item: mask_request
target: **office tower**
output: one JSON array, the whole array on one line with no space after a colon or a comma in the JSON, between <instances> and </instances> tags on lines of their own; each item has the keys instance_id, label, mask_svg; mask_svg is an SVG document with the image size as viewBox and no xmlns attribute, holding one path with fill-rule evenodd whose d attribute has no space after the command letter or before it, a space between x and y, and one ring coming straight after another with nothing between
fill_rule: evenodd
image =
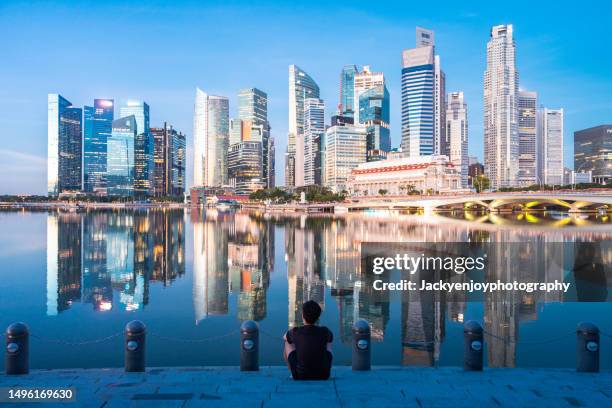
<instances>
[{"instance_id":1,"label":"office tower","mask_svg":"<svg viewBox=\"0 0 612 408\"><path fill-rule=\"evenodd\" d=\"M77 191L82 189L82 109L74 107L70 102L58 94L48 94L48 158L47 162L48 190L48 196L56 196L62 192Z\"/></svg>"},{"instance_id":2,"label":"office tower","mask_svg":"<svg viewBox=\"0 0 612 408\"><path fill-rule=\"evenodd\" d=\"M537 170L537 157L536 140L537 128L536 124L537 112L537 93L528 91L519 91L518 102L518 117L519 153L518 184L521 186L530 186L542 181L538 179Z\"/></svg>"},{"instance_id":3,"label":"office tower","mask_svg":"<svg viewBox=\"0 0 612 408\"><path fill-rule=\"evenodd\" d=\"M230 147L234 144L238 143L242 141L242 121L237 118L231 118L229 124L229 145Z\"/></svg>"},{"instance_id":4,"label":"office tower","mask_svg":"<svg viewBox=\"0 0 612 408\"><path fill-rule=\"evenodd\" d=\"M186 154L186 136L172 127L173 126L165 122L162 128L151 128L150 132L154 142L154 163L153 192L156 197L171 196L182 196L185 190Z\"/></svg>"},{"instance_id":5,"label":"office tower","mask_svg":"<svg viewBox=\"0 0 612 408\"><path fill-rule=\"evenodd\" d=\"M347 190L347 184L350 173L358 164L366 162L367 158L366 139L366 128L362 125L347 125L343 126L332 126L327 129L325 133L325 167L324 172L325 176L325 186L338 193Z\"/></svg>"},{"instance_id":6,"label":"office tower","mask_svg":"<svg viewBox=\"0 0 612 408\"><path fill-rule=\"evenodd\" d=\"M85 107L84 145L83 149L84 183L84 188L86 192L102 194L106 194L107 152L107 140L111 136L114 117L114 101L111 99L95 99L93 107Z\"/></svg>"},{"instance_id":7,"label":"office tower","mask_svg":"<svg viewBox=\"0 0 612 408\"><path fill-rule=\"evenodd\" d=\"M384 72L372 72L370 66L364 66L362 72L356 72L354 76L354 104L355 108L354 117L354 123L357 124L362 123L360 119L359 102L361 94L373 88L380 86L385 86Z\"/></svg>"},{"instance_id":8,"label":"office tower","mask_svg":"<svg viewBox=\"0 0 612 408\"><path fill-rule=\"evenodd\" d=\"M356 65L345 65L340 75L340 88L339 111L342 116L349 117L353 117L356 109L359 108L355 105L354 88L354 83L355 75L359 72Z\"/></svg>"},{"instance_id":9,"label":"office tower","mask_svg":"<svg viewBox=\"0 0 612 408\"><path fill-rule=\"evenodd\" d=\"M540 128L538 132L538 170L539 178L544 184L553 185L563 185L563 118L564 114L563 109L553 109L543 108L538 111L539 118L538 124Z\"/></svg>"},{"instance_id":10,"label":"office tower","mask_svg":"<svg viewBox=\"0 0 612 408\"><path fill-rule=\"evenodd\" d=\"M107 173L106 182L108 195L121 196L134 196L135 168L135 142L137 135L137 126L135 117L131 115L113 121L111 135L107 140L108 149L107 160Z\"/></svg>"},{"instance_id":11,"label":"office tower","mask_svg":"<svg viewBox=\"0 0 612 408\"><path fill-rule=\"evenodd\" d=\"M135 117L136 123L137 135L135 141L135 163L134 186L135 195L141 196L148 195L153 192L154 162L153 163L154 149L154 142L150 132L150 122L149 105L143 101L134 101L132 100L127 102L126 106L120 107L120 117L126 117L132 115Z\"/></svg>"},{"instance_id":12,"label":"office tower","mask_svg":"<svg viewBox=\"0 0 612 408\"><path fill-rule=\"evenodd\" d=\"M287 148L285 156L285 185L288 187L303 185L304 173L303 169L304 135L304 100L307 98L320 98L319 88L315 81L305 72L295 65L289 65L289 108L288 139ZM301 154L296 154L298 149Z\"/></svg>"},{"instance_id":13,"label":"office tower","mask_svg":"<svg viewBox=\"0 0 612 408\"><path fill-rule=\"evenodd\" d=\"M401 145L404 156L414 156L441 154L448 155L445 131L446 129L445 75L441 68L440 57L435 54L434 32L417 26L416 31L416 48L404 50L402 56L402 107L401 111L402 119L402 138Z\"/></svg>"},{"instance_id":14,"label":"office tower","mask_svg":"<svg viewBox=\"0 0 612 408\"><path fill-rule=\"evenodd\" d=\"M323 135L325 131L325 122L324 117L325 105L323 99L313 98L307 98L304 102L304 185L321 185L320 163L317 167L317 157L321 157L320 156L324 147L320 142L324 139Z\"/></svg>"},{"instance_id":15,"label":"office tower","mask_svg":"<svg viewBox=\"0 0 612 408\"><path fill-rule=\"evenodd\" d=\"M391 145L389 125L390 121L390 100L389 93L383 79L383 83L362 92L359 97L358 105L359 115L358 113L359 124L363 124L366 128L367 136L367 157L368 161L375 161L386 157L386 155L391 149Z\"/></svg>"},{"instance_id":16,"label":"office tower","mask_svg":"<svg viewBox=\"0 0 612 408\"><path fill-rule=\"evenodd\" d=\"M610 153L612 150L612 124L602 125L574 132L574 170L576 173L587 172L592 172L592 179L594 183L606 184L612 180L612 156Z\"/></svg>"},{"instance_id":17,"label":"office tower","mask_svg":"<svg viewBox=\"0 0 612 408\"><path fill-rule=\"evenodd\" d=\"M209 95L200 89L196 88L194 116L194 186L219 187L227 184L227 154L229 142L229 101L227 97Z\"/></svg>"},{"instance_id":18,"label":"office tower","mask_svg":"<svg viewBox=\"0 0 612 408\"><path fill-rule=\"evenodd\" d=\"M230 146L228 153L228 173L229 183L235 190L236 194L241 195L246 195L266 187L266 183L262 176L263 172L262 141L243 141Z\"/></svg>"},{"instance_id":19,"label":"office tower","mask_svg":"<svg viewBox=\"0 0 612 408\"><path fill-rule=\"evenodd\" d=\"M512 25L498 25L491 29L490 39L487 45L487 66L484 76L484 157L485 173L491 182L491 188L496 189L503 187L513 187L518 184L519 154L518 113L518 74L515 63L515 47Z\"/></svg>"},{"instance_id":20,"label":"office tower","mask_svg":"<svg viewBox=\"0 0 612 408\"><path fill-rule=\"evenodd\" d=\"M446 135L448 142L449 161L457 168L460 169L462 186L465 189L468 185L468 133L467 110L467 106L464 100L464 96L463 92L454 92L448 94L447 102L446 121Z\"/></svg>"}]
</instances>

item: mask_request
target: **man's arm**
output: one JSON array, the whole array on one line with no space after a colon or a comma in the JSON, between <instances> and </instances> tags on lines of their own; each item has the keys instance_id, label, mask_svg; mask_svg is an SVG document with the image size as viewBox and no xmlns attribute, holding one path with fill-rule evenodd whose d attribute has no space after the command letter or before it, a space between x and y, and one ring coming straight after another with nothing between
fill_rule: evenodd
<instances>
[{"instance_id":1,"label":"man's arm","mask_svg":"<svg viewBox=\"0 0 612 408\"><path fill-rule=\"evenodd\" d=\"M328 341L326 346L327 350L327 351L331 353L332 351L333 334L332 334L331 330L328 329Z\"/></svg>"}]
</instances>

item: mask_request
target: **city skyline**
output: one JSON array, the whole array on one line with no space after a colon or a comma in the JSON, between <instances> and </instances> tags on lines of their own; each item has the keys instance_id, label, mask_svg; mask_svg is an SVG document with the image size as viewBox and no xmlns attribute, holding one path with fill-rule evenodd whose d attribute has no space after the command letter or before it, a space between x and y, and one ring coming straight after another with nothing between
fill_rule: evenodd
<instances>
[{"instance_id":1,"label":"city skyline","mask_svg":"<svg viewBox=\"0 0 612 408\"><path fill-rule=\"evenodd\" d=\"M3 193L25 193L44 194L46 187L46 93L59 93L68 97L74 106L89 106L93 98L114 98L118 107L131 98L143 99L151 105L151 126L160 126L167 120L187 134L188 160L192 157L193 131L192 122L194 89L197 85L211 94L229 96L231 117L236 116L238 89L255 86L269 94L269 119L276 146L277 184L282 185L287 137L287 107L286 78L287 66L294 63L311 75L321 87L321 99L326 100L326 118L335 112L338 99L338 74L346 64L369 65L385 74L391 98L391 138L393 147L399 146L401 97L399 82L401 75L400 59L402 50L413 46L415 26L427 27L436 34L436 53L441 56L447 77L446 91L464 91L470 127L469 154L483 159L482 136L482 81L488 36L491 27L500 24L513 24L521 89L538 92L538 105L564 108L564 165L573 168L573 132L611 122L607 114L612 106L605 96L612 87L612 81L605 70L608 54L596 51L604 49L604 30L595 23L607 13L589 13L579 16L559 13L553 23L526 19L517 12L505 13L504 19L483 7L476 12L465 9L427 11L416 6L407 11L398 4L376 12L361 12L358 8L330 9L313 4L307 12L320 18L322 23L338 16L341 11L362 17L363 32L344 42L341 54L333 46L315 53L320 47L305 41L307 31L301 22L295 28L296 44L274 39L288 24L274 21L265 35L271 58L259 62L254 41L246 45L254 47L249 66L237 62L248 47L228 48L227 41L190 48L191 44L171 35L164 39L153 33L149 41L158 41L157 46L166 47L179 62L175 75L164 74L157 68L145 73L123 61L119 64L109 59L103 68L94 66L99 62L68 59L70 70L65 70L66 60L49 58L49 52L58 51L59 43L52 41L67 31L61 24L95 8L99 13L90 21L96 29L107 23L110 32L118 23L109 19L119 6L47 9L45 4L28 7L17 2L4 8L0 19L10 34L0 40L10 62L0 69L0 76L14 78L2 91L14 98L4 98L0 118L8 132L0 151L3 173L16 176L2 178ZM170 11L188 21L196 16L221 22L258 10L263 12L268 6L205 8L186 5L173 8L159 5L136 10L132 13L151 17ZM584 28L588 19L590 42L581 41L563 30L562 22ZM108 33L108 41L100 47L101 56L113 54L120 38ZM204 70L186 66L195 61L203 61L220 57L222 63ZM228 27L225 32L236 41L247 35L247 28ZM31 40L50 24L57 28L38 45ZM332 39L340 35L337 31L329 30L316 36ZM92 73L81 79L70 73L75 70L86 69ZM276 4L279 13L295 17L298 13ZM193 163L188 163L186 179L191 183ZM29 31L17 30L19 37L10 28L20 24ZM137 23L130 35L140 40ZM71 30L78 32L80 23L73 23ZM575 57L581 55L580 64L575 64ZM38 60L45 59L42 70ZM168 63L159 63L167 71Z\"/></svg>"}]
</instances>

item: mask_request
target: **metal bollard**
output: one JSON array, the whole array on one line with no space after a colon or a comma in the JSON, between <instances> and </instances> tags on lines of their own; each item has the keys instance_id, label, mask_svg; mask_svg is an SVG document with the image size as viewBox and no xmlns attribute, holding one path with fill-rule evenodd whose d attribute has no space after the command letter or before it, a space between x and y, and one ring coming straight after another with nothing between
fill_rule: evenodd
<instances>
[{"instance_id":1,"label":"metal bollard","mask_svg":"<svg viewBox=\"0 0 612 408\"><path fill-rule=\"evenodd\" d=\"M598 328L595 324L587 322L580 322L577 327L577 372L599 372L600 333Z\"/></svg>"},{"instance_id":2,"label":"metal bollard","mask_svg":"<svg viewBox=\"0 0 612 408\"><path fill-rule=\"evenodd\" d=\"M471 320L464 324L464 370L469 371L483 371L483 329L479 322Z\"/></svg>"},{"instance_id":3,"label":"metal bollard","mask_svg":"<svg viewBox=\"0 0 612 408\"><path fill-rule=\"evenodd\" d=\"M7 375L20 375L29 373L29 328L25 323L18 322L10 325L6 331L6 344L5 367Z\"/></svg>"},{"instance_id":4,"label":"metal bollard","mask_svg":"<svg viewBox=\"0 0 612 408\"><path fill-rule=\"evenodd\" d=\"M371 328L366 320L361 319L354 323L352 330L353 336L352 367L352 370L357 371L369 371L371 368Z\"/></svg>"},{"instance_id":5,"label":"metal bollard","mask_svg":"<svg viewBox=\"0 0 612 408\"><path fill-rule=\"evenodd\" d=\"M145 358L146 344L145 340L146 334L146 328L143 322L137 320L133 320L126 325L125 330L125 372L145 372Z\"/></svg>"},{"instance_id":6,"label":"metal bollard","mask_svg":"<svg viewBox=\"0 0 612 408\"><path fill-rule=\"evenodd\" d=\"M240 339L241 354L240 355L240 371L259 371L259 329L258 325L255 321L249 320L243 322L240 329L241 334Z\"/></svg>"}]
</instances>

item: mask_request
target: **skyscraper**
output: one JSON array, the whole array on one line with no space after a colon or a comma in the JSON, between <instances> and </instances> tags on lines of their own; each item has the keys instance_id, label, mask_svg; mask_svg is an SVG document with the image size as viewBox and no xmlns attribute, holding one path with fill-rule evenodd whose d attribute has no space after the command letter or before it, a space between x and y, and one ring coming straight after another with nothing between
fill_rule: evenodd
<instances>
[{"instance_id":1,"label":"skyscraper","mask_svg":"<svg viewBox=\"0 0 612 408\"><path fill-rule=\"evenodd\" d=\"M185 135L175 129L169 123L164 123L163 127L150 129L151 136L154 140L154 164L153 191L156 197L167 196L181 196L185 190L186 147L186 139Z\"/></svg>"},{"instance_id":2,"label":"skyscraper","mask_svg":"<svg viewBox=\"0 0 612 408\"><path fill-rule=\"evenodd\" d=\"M85 106L85 119L84 158L84 179L85 191L104 194L106 190L107 140L111 135L114 116L114 101L111 99L95 99L93 108Z\"/></svg>"},{"instance_id":3,"label":"skyscraper","mask_svg":"<svg viewBox=\"0 0 612 408\"><path fill-rule=\"evenodd\" d=\"M354 76L354 105L355 109L354 116L354 123L357 124L362 123L360 119L360 111L359 102L361 94L369 90L378 86L385 86L384 72L372 72L370 66L365 65L361 72L356 72Z\"/></svg>"},{"instance_id":4,"label":"skyscraper","mask_svg":"<svg viewBox=\"0 0 612 408\"><path fill-rule=\"evenodd\" d=\"M537 93L528 91L519 91L518 104L518 117L519 123L518 127L519 141L519 159L518 180L519 186L529 186L542 181L538 179L537 168L537 159L536 138L537 130L536 121L537 115Z\"/></svg>"},{"instance_id":5,"label":"skyscraper","mask_svg":"<svg viewBox=\"0 0 612 408\"><path fill-rule=\"evenodd\" d=\"M448 154L447 150L445 130L446 128L445 75L441 68L440 58L435 53L434 32L417 26L416 31L416 48L404 50L402 56L402 106L401 110L402 120L402 138L401 145L404 155L413 156L440 154Z\"/></svg>"},{"instance_id":6,"label":"skyscraper","mask_svg":"<svg viewBox=\"0 0 612 408\"><path fill-rule=\"evenodd\" d=\"M121 196L134 196L135 183L135 142L137 134L137 125L134 115L113 120L111 135L107 140L108 151L107 156L107 172L106 183L108 195Z\"/></svg>"},{"instance_id":7,"label":"skyscraper","mask_svg":"<svg viewBox=\"0 0 612 408\"><path fill-rule=\"evenodd\" d=\"M612 179L612 141L612 124L606 124L574 132L574 170L576 173L587 172L592 172L593 183L608 184Z\"/></svg>"},{"instance_id":8,"label":"skyscraper","mask_svg":"<svg viewBox=\"0 0 612 408\"><path fill-rule=\"evenodd\" d=\"M227 156L229 140L229 101L226 97L209 95L197 87L196 92L194 115L194 186L219 187L227 184Z\"/></svg>"},{"instance_id":9,"label":"skyscraper","mask_svg":"<svg viewBox=\"0 0 612 408\"><path fill-rule=\"evenodd\" d=\"M390 98L389 93L383 79L383 83L366 90L360 94L358 104L359 116L359 123L366 126L367 138L367 151L368 161L375 161L385 157L387 153L391 150L391 145L389 124L390 120Z\"/></svg>"},{"instance_id":10,"label":"skyscraper","mask_svg":"<svg viewBox=\"0 0 612 408\"><path fill-rule=\"evenodd\" d=\"M319 88L315 81L305 72L295 65L289 65L289 108L288 139L287 148L285 156L285 185L288 187L293 187L297 185L303 185L304 169L303 170L304 132L304 100L307 98L320 98L320 93ZM301 154L295 154L298 149ZM298 179L300 184L295 184Z\"/></svg>"},{"instance_id":11,"label":"skyscraper","mask_svg":"<svg viewBox=\"0 0 612 408\"><path fill-rule=\"evenodd\" d=\"M460 170L462 187L466 188L468 184L468 136L467 106L464 100L464 96L463 92L454 92L448 94L447 102L446 121L446 134L448 142L449 161Z\"/></svg>"},{"instance_id":12,"label":"skyscraper","mask_svg":"<svg viewBox=\"0 0 612 408\"><path fill-rule=\"evenodd\" d=\"M354 81L356 73L358 73L358 69L356 65L345 65L340 75L340 87L339 110L342 116L353 117L356 109L354 94Z\"/></svg>"},{"instance_id":13,"label":"skyscraper","mask_svg":"<svg viewBox=\"0 0 612 408\"><path fill-rule=\"evenodd\" d=\"M70 102L58 94L48 94L48 158L47 162L48 190L49 196L56 196L62 192L82 190L82 109L74 107Z\"/></svg>"},{"instance_id":14,"label":"skyscraper","mask_svg":"<svg viewBox=\"0 0 612 408\"><path fill-rule=\"evenodd\" d=\"M323 100L316 98L307 98L304 102L304 186L317 184L320 185L321 181L321 168L320 163L317 167L317 159L320 155L324 146L321 145L321 141L324 139L325 125L324 115L325 105Z\"/></svg>"},{"instance_id":15,"label":"skyscraper","mask_svg":"<svg viewBox=\"0 0 612 408\"><path fill-rule=\"evenodd\" d=\"M347 184L350 173L358 164L366 162L367 157L366 142L366 128L362 125L346 125L344 126L332 126L327 129L325 133L325 149L324 184L335 192L341 192L347 189Z\"/></svg>"},{"instance_id":16,"label":"skyscraper","mask_svg":"<svg viewBox=\"0 0 612 408\"><path fill-rule=\"evenodd\" d=\"M149 105L143 101L128 101L126 106L120 107L120 117L126 117L132 115L135 117L137 134L134 142L135 158L134 191L135 195L143 196L153 193L154 161L154 140L150 133L150 122Z\"/></svg>"},{"instance_id":17,"label":"skyscraper","mask_svg":"<svg viewBox=\"0 0 612 408\"><path fill-rule=\"evenodd\" d=\"M539 178L544 184L553 185L560 185L564 184L563 149L563 118L564 114L563 109L555 109L543 108L538 112L539 116L538 123L540 127L538 134L540 140L538 144L541 148L538 152L538 160Z\"/></svg>"},{"instance_id":18,"label":"skyscraper","mask_svg":"<svg viewBox=\"0 0 612 408\"><path fill-rule=\"evenodd\" d=\"M518 112L518 89L519 81L515 61L515 45L512 25L498 25L491 29L490 39L487 45L487 67L484 74L484 157L485 173L491 182L491 188L496 189L503 187L512 187L518 185L519 155Z\"/></svg>"}]
</instances>

